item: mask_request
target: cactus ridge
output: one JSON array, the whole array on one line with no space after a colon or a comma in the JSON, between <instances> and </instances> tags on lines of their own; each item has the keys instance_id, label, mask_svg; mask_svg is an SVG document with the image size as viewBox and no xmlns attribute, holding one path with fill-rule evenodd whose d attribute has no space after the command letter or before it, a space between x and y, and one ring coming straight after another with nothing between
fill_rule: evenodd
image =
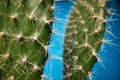
<instances>
[{"instance_id":1,"label":"cactus ridge","mask_svg":"<svg viewBox=\"0 0 120 80\"><path fill-rule=\"evenodd\" d=\"M65 43L64 48L65 46L64 60L65 64L64 75L63 79L66 80L84 80L88 77L91 77L91 69L95 63L97 61L101 63L102 61L103 60L99 57L98 52L102 44L103 44L107 41L104 39L103 40L103 36L106 30L105 25L107 21L106 19L106 15L108 14L107 10L105 6L106 6L107 0L77 0L75 1L71 0L75 5L73 6L72 11L70 17L68 21L68 24L66 32Z\"/></svg>"},{"instance_id":2,"label":"cactus ridge","mask_svg":"<svg viewBox=\"0 0 120 80\"><path fill-rule=\"evenodd\" d=\"M0 0L0 80L40 80L41 77L44 77L44 75L42 75L42 70L44 65L47 58L47 48L49 41L50 36L52 33L51 24L53 21L54 20L53 17L52 12L53 14L54 5L53 7L54 0Z\"/></svg>"}]
</instances>

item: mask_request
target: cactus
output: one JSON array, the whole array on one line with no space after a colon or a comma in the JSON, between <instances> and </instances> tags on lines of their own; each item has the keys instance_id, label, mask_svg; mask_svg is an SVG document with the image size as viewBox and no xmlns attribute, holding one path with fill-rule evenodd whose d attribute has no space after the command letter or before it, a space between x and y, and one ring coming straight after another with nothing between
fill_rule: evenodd
<instances>
[{"instance_id":1,"label":"cactus","mask_svg":"<svg viewBox=\"0 0 120 80\"><path fill-rule=\"evenodd\" d=\"M43 67L47 58L47 51L50 35L52 34L51 25L51 24L54 19L52 15L53 10L54 8L53 3L54 5L54 0L0 0L0 80L40 80L40 78L45 77L42 73Z\"/></svg>"},{"instance_id":2,"label":"cactus","mask_svg":"<svg viewBox=\"0 0 120 80\"><path fill-rule=\"evenodd\" d=\"M107 20L106 21L106 16L108 12L105 6L106 6L107 0L79 0L73 1L75 0L69 0L71 1L75 3L75 4L72 9L71 15L68 21L68 24L66 32L65 41L64 48L65 46L64 57L65 67L64 71L64 75L63 79L66 80L84 80L88 77L91 78L91 69L95 63L97 61L101 63L102 61L98 55L98 52L101 47L101 45L105 43L106 41L104 38L103 40L103 36L106 30L105 28L105 24Z\"/></svg>"}]
</instances>

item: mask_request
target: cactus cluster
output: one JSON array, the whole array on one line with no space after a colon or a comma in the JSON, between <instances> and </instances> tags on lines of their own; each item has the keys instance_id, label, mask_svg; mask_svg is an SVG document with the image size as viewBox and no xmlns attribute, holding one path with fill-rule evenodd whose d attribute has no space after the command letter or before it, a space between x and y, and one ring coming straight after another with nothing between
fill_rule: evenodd
<instances>
[{"instance_id":1,"label":"cactus cluster","mask_svg":"<svg viewBox=\"0 0 120 80\"><path fill-rule=\"evenodd\" d=\"M91 78L91 69L95 63L96 61L101 62L103 62L102 61L98 55L98 52L101 47L101 45L105 43L106 41L107 40L103 39L103 36L105 32L106 31L105 26L107 19L106 21L106 16L108 12L108 11L106 8L106 6L107 0L79 0L73 1L75 0L69 0L73 2L74 2L74 6L72 9L72 11L70 17L68 21L68 24L66 33L65 37L65 41L64 48L65 46L64 57L65 67L64 71L64 75L63 79L66 80L84 80L88 77Z\"/></svg>"},{"instance_id":2,"label":"cactus cluster","mask_svg":"<svg viewBox=\"0 0 120 80\"><path fill-rule=\"evenodd\" d=\"M47 59L47 55L49 40L52 33L54 33L54 32L51 27L52 22L55 20L53 16L54 4L54 0L0 0L0 80L39 80L46 77L46 75L44 75L42 70ZM74 5L72 9L66 30L65 39L64 50L65 48L63 59L64 57L64 62L65 64L63 80L84 80L88 77L91 78L91 70L96 61L100 62L101 63L102 61L100 57L98 56L98 52L101 47L101 45L105 43L106 41L103 37L106 30L105 26L107 21L106 16L109 12L106 8L106 6L107 0L68 0L71 1L75 4Z\"/></svg>"},{"instance_id":3,"label":"cactus cluster","mask_svg":"<svg viewBox=\"0 0 120 80\"><path fill-rule=\"evenodd\" d=\"M41 77L45 77L45 75L42 75L42 70L44 65L47 58L47 51L50 35L52 34L51 25L51 24L54 19L52 13L53 15L53 10L54 8L53 3L54 5L54 0L0 0L0 80L40 80Z\"/></svg>"}]
</instances>

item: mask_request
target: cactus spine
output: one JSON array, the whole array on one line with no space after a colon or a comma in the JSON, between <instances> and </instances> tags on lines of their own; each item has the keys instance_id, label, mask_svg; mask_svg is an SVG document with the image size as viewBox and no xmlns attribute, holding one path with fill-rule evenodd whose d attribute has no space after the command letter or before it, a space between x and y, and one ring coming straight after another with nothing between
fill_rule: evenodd
<instances>
[{"instance_id":1,"label":"cactus spine","mask_svg":"<svg viewBox=\"0 0 120 80\"><path fill-rule=\"evenodd\" d=\"M98 49L99 51L100 47L106 40L103 39L103 37L105 30L106 17L105 17L107 14L107 10L105 7L107 0L78 0L74 2L73 0L70 1L73 1L75 4L72 10L71 15L69 19L67 28L65 41L65 45L64 62L65 60L64 80L84 80L88 77L91 77L91 73L90 71L93 66L97 60L99 62L103 61L99 58L98 53Z\"/></svg>"},{"instance_id":2,"label":"cactus spine","mask_svg":"<svg viewBox=\"0 0 120 80\"><path fill-rule=\"evenodd\" d=\"M46 76L42 75L42 69L45 63L47 56L47 48L50 36L52 34L51 25L52 21L54 20L52 14L54 8L53 6L54 0L0 0L0 80L40 80L41 77L45 77Z\"/></svg>"}]
</instances>

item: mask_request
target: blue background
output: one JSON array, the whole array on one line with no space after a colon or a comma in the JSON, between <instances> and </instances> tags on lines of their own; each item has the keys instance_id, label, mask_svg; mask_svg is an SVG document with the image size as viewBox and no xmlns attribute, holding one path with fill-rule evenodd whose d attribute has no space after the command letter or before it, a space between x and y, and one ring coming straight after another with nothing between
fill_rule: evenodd
<instances>
[{"instance_id":1,"label":"blue background","mask_svg":"<svg viewBox=\"0 0 120 80\"><path fill-rule=\"evenodd\" d=\"M115 0L115 2L108 2L107 6L112 13L107 16L108 21L106 25L106 29L107 27L110 32L106 32L104 36L105 39L110 40L110 42L104 44L99 52L99 57L103 60L102 64L97 62L96 63L91 71L92 75L92 79L95 80L120 80L120 40L119 40L120 38L120 4L119 0ZM47 61L44 69L44 73L46 76L47 77L43 80L62 80L63 72L62 74L63 67L63 63L62 58L63 54L64 36L66 29L67 22L66 22L69 16L71 9L71 8L73 5L71 2L67 1L60 1L62 2L57 2L55 3L56 9L55 7L54 16L58 19L55 21L54 22L52 27L54 31L54 33L51 38L49 45L48 53L49 57ZM111 33L115 35L114 36L112 35L111 34ZM119 20L115 20L118 19L119 19ZM89 78L87 79L89 80Z\"/></svg>"}]
</instances>

